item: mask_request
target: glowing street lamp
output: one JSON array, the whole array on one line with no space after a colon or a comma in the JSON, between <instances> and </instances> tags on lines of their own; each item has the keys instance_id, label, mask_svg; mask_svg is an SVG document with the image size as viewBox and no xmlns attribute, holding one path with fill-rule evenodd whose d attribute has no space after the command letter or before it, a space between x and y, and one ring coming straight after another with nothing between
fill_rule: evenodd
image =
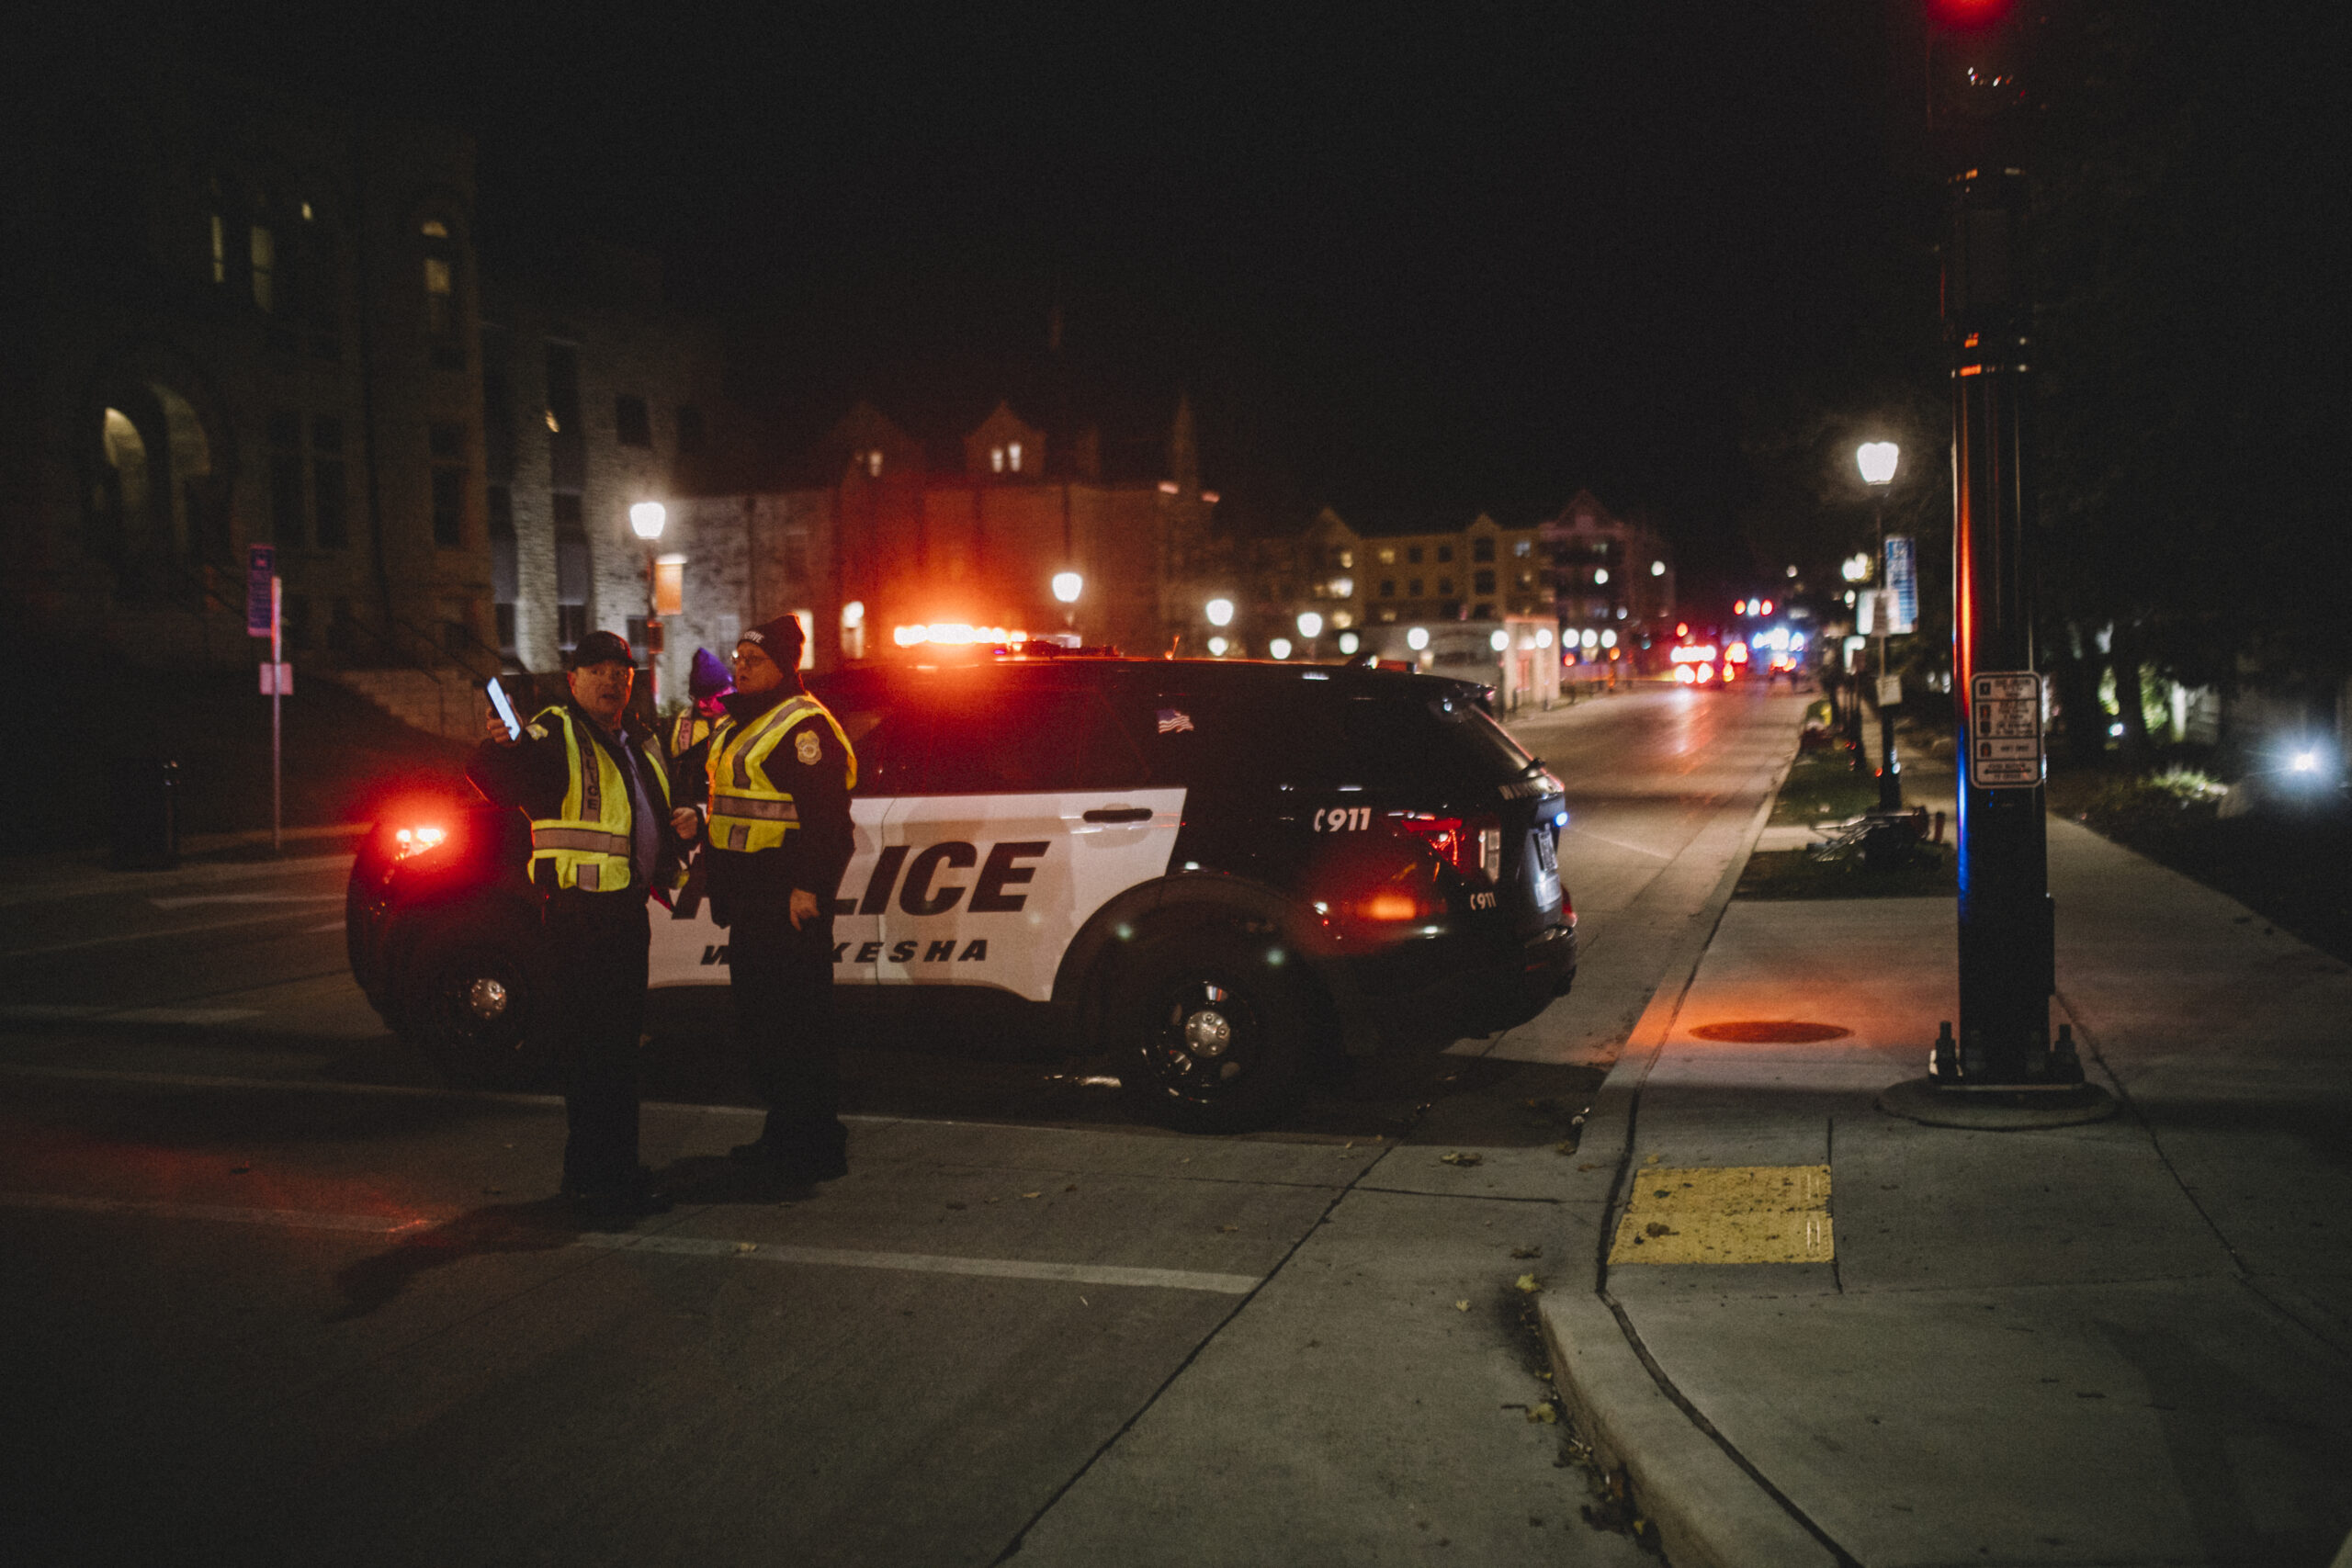
<instances>
[{"instance_id":1,"label":"glowing street lamp","mask_svg":"<svg viewBox=\"0 0 2352 1568\"><path fill-rule=\"evenodd\" d=\"M1050 581L1050 589L1054 598L1065 606L1065 628L1074 627L1075 604L1083 590L1083 578L1075 570L1064 570L1055 574Z\"/></svg>"},{"instance_id":2,"label":"glowing street lamp","mask_svg":"<svg viewBox=\"0 0 2352 1568\"><path fill-rule=\"evenodd\" d=\"M1882 753L1879 775L1881 810L1889 812L1901 809L1899 771L1894 750L1894 720L1883 693L1889 671L1888 627L1893 602L1882 563L1879 574L1880 587L1876 618L1879 638L1880 721ZM1862 478L1873 494L1877 537L1876 562L1885 560L1884 496L1895 474L1899 454L1897 443L1883 441L1861 443L1857 449L1857 464ZM1859 691L1855 709L1859 716Z\"/></svg>"},{"instance_id":3,"label":"glowing street lamp","mask_svg":"<svg viewBox=\"0 0 2352 1568\"><path fill-rule=\"evenodd\" d=\"M666 507L661 502L649 501L634 503L629 510L629 519L632 529L637 537L650 544L660 539L666 523Z\"/></svg>"},{"instance_id":4,"label":"glowing street lamp","mask_svg":"<svg viewBox=\"0 0 2352 1568\"><path fill-rule=\"evenodd\" d=\"M1308 611L1299 614L1295 622L1298 632L1303 638L1311 640L1319 636L1324 625L1323 617L1317 612Z\"/></svg>"},{"instance_id":5,"label":"glowing street lamp","mask_svg":"<svg viewBox=\"0 0 2352 1568\"><path fill-rule=\"evenodd\" d=\"M1204 615L1211 625L1222 628L1229 626L1234 618L1235 607L1231 600L1222 597L1209 599L1204 606Z\"/></svg>"},{"instance_id":6,"label":"glowing street lamp","mask_svg":"<svg viewBox=\"0 0 2352 1568\"><path fill-rule=\"evenodd\" d=\"M1430 635L1425 627L1415 626L1408 629L1406 637L1408 648L1417 653L1429 648Z\"/></svg>"},{"instance_id":7,"label":"glowing street lamp","mask_svg":"<svg viewBox=\"0 0 2352 1568\"><path fill-rule=\"evenodd\" d=\"M1269 654L1276 660L1287 660L1292 650L1292 646L1288 639L1277 637L1268 644Z\"/></svg>"}]
</instances>

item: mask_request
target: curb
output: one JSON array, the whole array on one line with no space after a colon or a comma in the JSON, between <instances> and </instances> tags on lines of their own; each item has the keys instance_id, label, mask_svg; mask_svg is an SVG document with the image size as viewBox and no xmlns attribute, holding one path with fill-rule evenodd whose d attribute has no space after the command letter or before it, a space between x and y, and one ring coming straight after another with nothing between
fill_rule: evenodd
<instances>
[{"instance_id":1,"label":"curb","mask_svg":"<svg viewBox=\"0 0 2352 1568\"><path fill-rule=\"evenodd\" d=\"M1610 1223L1634 1153L1634 1116L1643 1083L1664 1044L1791 765L1786 761L1744 833L1744 846L1713 889L1671 960L1620 1057L1596 1092L1579 1147L1608 1159L1605 1186L1598 1171L1576 1199L1597 1206L1597 1242L1581 1288L1541 1297L1539 1314L1556 1388L1604 1469L1622 1469L1670 1562L1679 1568L1837 1568L1851 1561L1821 1540L1664 1382L1606 1293L1603 1264L1612 1231Z\"/></svg>"}]
</instances>

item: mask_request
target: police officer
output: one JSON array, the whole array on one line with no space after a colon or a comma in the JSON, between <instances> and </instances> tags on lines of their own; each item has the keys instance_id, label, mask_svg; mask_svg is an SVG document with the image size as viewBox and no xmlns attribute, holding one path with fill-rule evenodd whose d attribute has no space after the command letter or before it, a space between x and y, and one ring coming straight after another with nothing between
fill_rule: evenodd
<instances>
[{"instance_id":1,"label":"police officer","mask_svg":"<svg viewBox=\"0 0 2352 1568\"><path fill-rule=\"evenodd\" d=\"M539 712L519 739L493 714L488 722L491 738L470 761L467 776L496 805L523 808L532 820L530 874L541 893L552 958L548 993L564 1082L568 1131L562 1190L577 1210L594 1218L654 1213L672 1206L639 1162L638 1061L648 976L650 894L676 885L683 845L699 828L692 808L672 809L667 768L658 745L626 715L635 671L628 644L612 632L584 636L568 660L569 700Z\"/></svg>"},{"instance_id":2,"label":"police officer","mask_svg":"<svg viewBox=\"0 0 2352 1568\"><path fill-rule=\"evenodd\" d=\"M707 886L716 922L729 929L729 953L737 1037L746 1054L753 1086L770 1108L761 1138L733 1150L735 1157L789 1185L828 1180L846 1174L846 1130L839 1119L832 1011L832 904L854 848L848 798L856 783L855 755L834 716L802 687L798 674L805 633L789 614L745 631L733 654L734 691L723 697L726 712L710 739L707 784Z\"/></svg>"}]
</instances>

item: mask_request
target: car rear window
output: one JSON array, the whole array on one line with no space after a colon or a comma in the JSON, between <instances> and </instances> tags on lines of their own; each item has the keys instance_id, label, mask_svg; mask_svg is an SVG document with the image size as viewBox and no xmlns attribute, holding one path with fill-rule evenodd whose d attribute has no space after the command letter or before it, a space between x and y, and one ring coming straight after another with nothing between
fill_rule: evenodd
<instances>
[{"instance_id":1,"label":"car rear window","mask_svg":"<svg viewBox=\"0 0 2352 1568\"><path fill-rule=\"evenodd\" d=\"M1140 747L1155 781L1200 787L1262 788L1401 785L1444 789L1502 784L1520 776L1533 760L1465 696L1432 694L1419 687L1374 692L1304 683L1299 685L1123 694L1121 718Z\"/></svg>"}]
</instances>

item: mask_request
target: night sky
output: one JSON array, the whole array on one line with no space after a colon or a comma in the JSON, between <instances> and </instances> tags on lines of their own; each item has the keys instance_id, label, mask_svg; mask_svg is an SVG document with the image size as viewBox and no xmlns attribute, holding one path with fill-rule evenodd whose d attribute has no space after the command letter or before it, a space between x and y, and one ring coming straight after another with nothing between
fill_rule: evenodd
<instances>
[{"instance_id":1,"label":"night sky","mask_svg":"<svg viewBox=\"0 0 2352 1568\"><path fill-rule=\"evenodd\" d=\"M520 255L584 231L662 252L677 299L743 313L748 384L791 434L818 428L863 389L946 410L989 400L1042 355L1051 307L1062 306L1066 361L1116 418L1191 390L1203 422L1205 468L1251 526L1283 526L1328 502L1362 526L1454 525L1482 508L1514 525L1548 513L1581 485L1667 529L1697 575L1738 572L1735 520L1758 483L1739 457L1740 406L1848 354L1871 280L1889 276L1883 9L1847 0L1809 6L1553 6L1500 12L1266 6L1126 16L1127 7L778 7L739 17L682 11L387 6L270 12L177 7L149 23L181 46L237 73L463 126L481 139L483 245Z\"/></svg>"}]
</instances>

